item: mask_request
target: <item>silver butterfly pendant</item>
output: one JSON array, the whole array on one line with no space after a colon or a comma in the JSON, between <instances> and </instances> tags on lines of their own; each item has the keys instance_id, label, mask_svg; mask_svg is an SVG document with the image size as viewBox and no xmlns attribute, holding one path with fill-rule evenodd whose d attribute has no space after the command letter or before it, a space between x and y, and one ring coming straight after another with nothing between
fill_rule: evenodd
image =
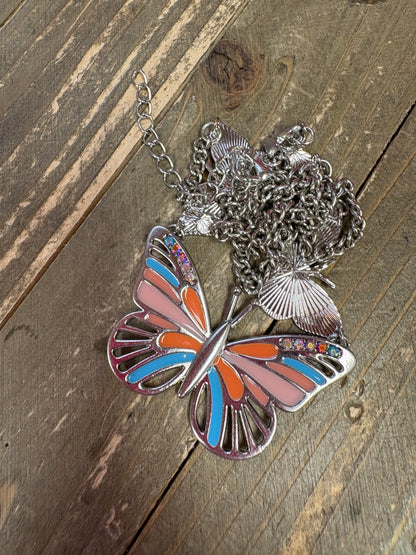
<instances>
[{"instance_id":1,"label":"silver butterfly pendant","mask_svg":"<svg viewBox=\"0 0 416 555\"><path fill-rule=\"evenodd\" d=\"M148 395L160 393L170 387L176 387L179 398L190 395L190 423L196 438L208 449L219 456L230 459L244 459L260 453L271 441L276 428L276 408L290 412L298 410L317 393L349 372L355 364L354 356L347 348L329 340L325 337L302 335L283 335L263 336L229 342L228 337L230 331L248 312L247 308L234 315L238 295L234 294L226 317L216 330L212 330L204 295L196 270L189 255L179 238L163 227L154 227L148 238L143 262L133 294L136 310L122 318L110 335L108 346L108 357L113 372L122 383L137 393ZM272 282L274 288L288 279L281 276ZM303 284L299 271L291 281ZM285 313L281 308L279 314L283 317ZM266 299L268 289L263 292Z\"/></svg>"}]
</instances>

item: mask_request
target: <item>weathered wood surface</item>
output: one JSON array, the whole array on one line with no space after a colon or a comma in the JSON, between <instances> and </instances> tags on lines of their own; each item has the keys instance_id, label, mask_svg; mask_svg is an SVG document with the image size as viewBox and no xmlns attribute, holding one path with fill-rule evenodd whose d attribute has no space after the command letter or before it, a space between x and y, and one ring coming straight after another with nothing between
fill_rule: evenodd
<instances>
[{"instance_id":1,"label":"weathered wood surface","mask_svg":"<svg viewBox=\"0 0 416 555\"><path fill-rule=\"evenodd\" d=\"M45 2L27 2L4 29L0 47L4 70L1 80L1 105L4 112L0 137L2 166L0 180L5 184L1 208L7 216L2 229L2 255L0 262L3 295L0 316L5 317L24 296L127 163L137 145L138 135L131 116L135 90L127 84L134 68L143 66L160 92L154 101L155 117L167 108L203 55L248 0L227 0L210 2L178 0L162 1L113 0L75 3L60 0L52 4Z\"/></svg>"},{"instance_id":2,"label":"weathered wood surface","mask_svg":"<svg viewBox=\"0 0 416 555\"><path fill-rule=\"evenodd\" d=\"M127 548L138 553L410 553L416 550L415 309L415 144L416 4L405 0L290 2L220 0L214 2L66 1L28 1L2 4L0 38L1 178L2 288L0 464L0 551L7 553L124 553ZM279 124L302 120L315 127L317 138L313 148L329 157L336 172L354 179L368 224L363 240L334 265L330 275L338 287L333 293L358 362L347 381L325 392L299 413L280 416L275 440L263 454L242 464L219 460L196 443L187 421L187 404L171 391L147 400L119 386L108 368L105 353L106 337L115 321L132 308L131 293L148 230L156 223L170 224L179 213L172 191L165 190L133 124L134 90L127 84L130 72L143 65L151 78L160 130L181 170L187 166L191 141L203 123L218 116L256 142ZM231 278L227 247L206 239L186 240L203 281L214 323L219 320ZM256 313L241 334L267 330L271 321Z\"/></svg>"}]
</instances>

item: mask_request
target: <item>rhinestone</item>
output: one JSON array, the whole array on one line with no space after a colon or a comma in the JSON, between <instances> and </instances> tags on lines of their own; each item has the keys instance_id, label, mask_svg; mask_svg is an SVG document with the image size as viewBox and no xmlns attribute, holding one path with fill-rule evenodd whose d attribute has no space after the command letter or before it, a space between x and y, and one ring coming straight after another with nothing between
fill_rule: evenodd
<instances>
[{"instance_id":1,"label":"rhinestone","mask_svg":"<svg viewBox=\"0 0 416 555\"><path fill-rule=\"evenodd\" d=\"M305 344L303 340L301 339L296 339L294 342L294 346L296 350L300 350L304 349Z\"/></svg>"},{"instance_id":2,"label":"rhinestone","mask_svg":"<svg viewBox=\"0 0 416 555\"><path fill-rule=\"evenodd\" d=\"M293 343L291 339L287 338L286 338L281 341L281 346L285 349L292 349L293 347Z\"/></svg>"},{"instance_id":3,"label":"rhinestone","mask_svg":"<svg viewBox=\"0 0 416 555\"><path fill-rule=\"evenodd\" d=\"M191 272L184 272L184 279L189 283L192 285L196 283L196 276Z\"/></svg>"},{"instance_id":4,"label":"rhinestone","mask_svg":"<svg viewBox=\"0 0 416 555\"><path fill-rule=\"evenodd\" d=\"M328 354L333 357L335 358L339 358L341 356L341 352L339 348L335 346L331 345L328 350Z\"/></svg>"},{"instance_id":5,"label":"rhinestone","mask_svg":"<svg viewBox=\"0 0 416 555\"><path fill-rule=\"evenodd\" d=\"M171 247L175 244L175 240L173 236L171 235L165 235L163 239L164 242L166 246Z\"/></svg>"}]
</instances>

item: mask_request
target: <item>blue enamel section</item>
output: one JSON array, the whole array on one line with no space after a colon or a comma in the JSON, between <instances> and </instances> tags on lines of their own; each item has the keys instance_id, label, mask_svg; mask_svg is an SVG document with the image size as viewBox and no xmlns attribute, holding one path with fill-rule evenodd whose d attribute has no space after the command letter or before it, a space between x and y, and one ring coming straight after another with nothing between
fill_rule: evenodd
<instances>
[{"instance_id":1,"label":"blue enamel section","mask_svg":"<svg viewBox=\"0 0 416 555\"><path fill-rule=\"evenodd\" d=\"M156 371L173 366L182 364L193 361L196 355L190 352L176 352L161 356L141 366L132 372L125 378L128 383L136 383L146 378Z\"/></svg>"},{"instance_id":2,"label":"blue enamel section","mask_svg":"<svg viewBox=\"0 0 416 555\"><path fill-rule=\"evenodd\" d=\"M311 379L316 383L323 386L326 382L325 378L317 371L310 366L298 360L287 357L282 357L282 363L300 372L305 375Z\"/></svg>"},{"instance_id":3,"label":"blue enamel section","mask_svg":"<svg viewBox=\"0 0 416 555\"><path fill-rule=\"evenodd\" d=\"M216 447L220 441L222 425L223 407L223 394L220 379L214 368L210 368L208 372L208 376L211 393L211 413L207 438L208 444L213 447Z\"/></svg>"},{"instance_id":4,"label":"blue enamel section","mask_svg":"<svg viewBox=\"0 0 416 555\"><path fill-rule=\"evenodd\" d=\"M166 267L157 260L149 257L146 261L147 266L155 271L168 281L172 285L175 287L179 287L179 281L173 273L169 271Z\"/></svg>"}]
</instances>

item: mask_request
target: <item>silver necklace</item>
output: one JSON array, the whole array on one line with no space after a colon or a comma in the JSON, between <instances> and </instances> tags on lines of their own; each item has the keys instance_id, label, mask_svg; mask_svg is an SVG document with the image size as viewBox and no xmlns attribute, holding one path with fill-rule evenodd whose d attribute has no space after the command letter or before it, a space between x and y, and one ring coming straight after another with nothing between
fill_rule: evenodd
<instances>
[{"instance_id":1,"label":"silver necklace","mask_svg":"<svg viewBox=\"0 0 416 555\"><path fill-rule=\"evenodd\" d=\"M190 422L196 437L215 454L232 459L248 458L262 451L271 440L276 426L276 407L293 413L324 387L343 376L353 368L355 360L348 347L337 308L320 283L335 287L321 272L362 236L365 223L353 193L353 184L347 179L333 181L331 165L318 155L312 155L305 149L314 139L313 129L297 124L284 133L266 138L259 151L251 147L246 139L218 119L203 126L199 137L195 138L189 175L182 180L155 128L152 113L152 94L145 73L140 69L132 75L137 98L136 113L139 128L166 186L176 189L183 212L171 230L157 225L149 234L142 265L133 295L138 310L125 316L111 332L108 347L109 362L116 376L130 389L143 394L155 394L177 384L180 398L190 393ZM215 331L211 331L206 303L196 269L181 240L184 235L210 236L231 244L235 282L224 321ZM227 338L231 329L257 306L275 320L291 319L301 330L300 335L280 335L251 338L229 343ZM236 305L242 295L250 300L236 313Z\"/></svg>"}]
</instances>

